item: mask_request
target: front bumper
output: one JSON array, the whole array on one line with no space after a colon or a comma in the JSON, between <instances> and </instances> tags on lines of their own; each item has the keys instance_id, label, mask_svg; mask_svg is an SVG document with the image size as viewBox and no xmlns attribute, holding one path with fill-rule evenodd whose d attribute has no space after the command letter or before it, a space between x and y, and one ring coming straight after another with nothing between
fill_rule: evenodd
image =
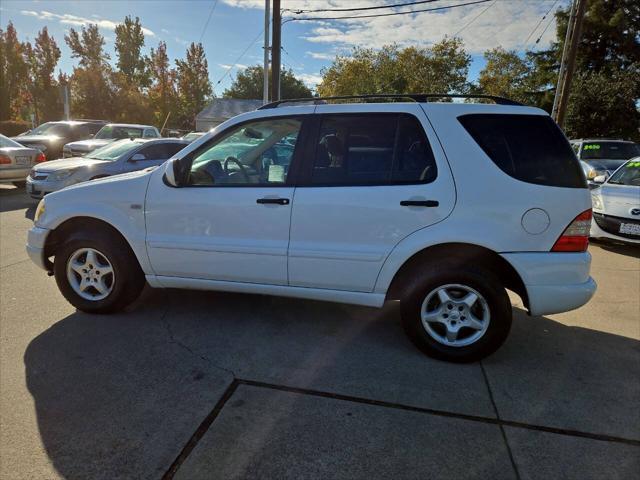
<instances>
[{"instance_id":1,"label":"front bumper","mask_svg":"<svg viewBox=\"0 0 640 480\"><path fill-rule=\"evenodd\" d=\"M26 250L31 260L39 267L47 271L51 270L51 264L45 256L45 248L46 240L50 230L41 227L33 226L28 232L28 237L26 246Z\"/></svg>"},{"instance_id":2,"label":"front bumper","mask_svg":"<svg viewBox=\"0 0 640 480\"><path fill-rule=\"evenodd\" d=\"M530 253L509 253L501 255L516 269L526 287L529 303L529 314L535 316L566 312L580 307L587 303L595 293L597 286L594 280L590 276L591 255L587 252L573 253L540 252Z\"/></svg>"},{"instance_id":3,"label":"front bumper","mask_svg":"<svg viewBox=\"0 0 640 480\"><path fill-rule=\"evenodd\" d=\"M620 228L620 223L625 221L637 224L639 220L631 219L622 219L618 217L604 215L594 212L594 219L591 225L590 235L592 238L603 239L608 239L631 244L640 244L640 236L628 234L622 235L615 232ZM606 230L599 225L601 224L606 227L609 231Z\"/></svg>"},{"instance_id":4,"label":"front bumper","mask_svg":"<svg viewBox=\"0 0 640 480\"><path fill-rule=\"evenodd\" d=\"M30 177L26 177L26 191L33 199L41 199L46 195L62 189L77 182L69 178L62 180L49 180L48 178L45 180L35 180Z\"/></svg>"}]
</instances>

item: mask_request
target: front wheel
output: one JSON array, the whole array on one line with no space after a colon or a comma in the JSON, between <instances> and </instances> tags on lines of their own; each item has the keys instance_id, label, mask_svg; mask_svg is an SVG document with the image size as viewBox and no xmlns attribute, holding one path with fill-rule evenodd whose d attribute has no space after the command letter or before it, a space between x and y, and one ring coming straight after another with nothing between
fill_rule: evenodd
<instances>
[{"instance_id":1,"label":"front wheel","mask_svg":"<svg viewBox=\"0 0 640 480\"><path fill-rule=\"evenodd\" d=\"M55 279L62 294L77 309L90 313L109 313L123 309L137 298L144 285L144 276L133 253L123 240L108 232L78 232L60 246L55 255L54 264Z\"/></svg>"},{"instance_id":2,"label":"front wheel","mask_svg":"<svg viewBox=\"0 0 640 480\"><path fill-rule=\"evenodd\" d=\"M401 301L403 326L408 335L415 345L428 355L438 359L455 362L469 362L479 360L492 353L500 347L508 335L512 320L512 310L510 301L505 289L496 277L490 272L463 266L443 266L439 268L429 268L410 285L406 297Z\"/></svg>"}]
</instances>

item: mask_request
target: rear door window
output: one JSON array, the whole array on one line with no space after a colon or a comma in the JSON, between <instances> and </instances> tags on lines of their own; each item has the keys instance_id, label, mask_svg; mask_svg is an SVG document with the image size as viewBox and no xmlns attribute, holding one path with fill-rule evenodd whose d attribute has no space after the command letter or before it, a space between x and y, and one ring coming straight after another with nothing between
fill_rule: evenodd
<instances>
[{"instance_id":1,"label":"rear door window","mask_svg":"<svg viewBox=\"0 0 640 480\"><path fill-rule=\"evenodd\" d=\"M310 184L331 186L338 185L377 185L411 183L425 183L435 179L436 169L433 154L423 129L417 119L411 115L385 114L357 115L344 114L322 116Z\"/></svg>"},{"instance_id":2,"label":"rear door window","mask_svg":"<svg viewBox=\"0 0 640 480\"><path fill-rule=\"evenodd\" d=\"M459 121L488 157L504 172L514 178L529 183L559 187L586 188L586 181L569 143L553 120L549 116L534 115L485 114L470 114L459 117Z\"/></svg>"}]
</instances>

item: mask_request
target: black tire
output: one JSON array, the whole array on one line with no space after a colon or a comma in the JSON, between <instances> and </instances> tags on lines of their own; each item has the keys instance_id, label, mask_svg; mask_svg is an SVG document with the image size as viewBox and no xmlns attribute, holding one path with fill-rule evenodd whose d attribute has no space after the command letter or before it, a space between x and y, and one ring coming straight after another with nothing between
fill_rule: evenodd
<instances>
[{"instance_id":1,"label":"black tire","mask_svg":"<svg viewBox=\"0 0 640 480\"><path fill-rule=\"evenodd\" d=\"M145 285L145 277L134 254L128 244L119 236L107 230L97 230L95 231L80 231L75 233L61 244L55 253L54 264L54 273L57 285L65 298L77 309L89 313L96 313L100 314L120 311L137 299ZM76 293L70 284L67 275L67 264L71 256L81 248L92 248L101 253L111 264L115 273L111 291L106 297L100 300L87 300Z\"/></svg>"},{"instance_id":2,"label":"black tire","mask_svg":"<svg viewBox=\"0 0 640 480\"><path fill-rule=\"evenodd\" d=\"M20 189L24 189L26 186L26 181L16 181L11 183L16 187Z\"/></svg>"},{"instance_id":3,"label":"black tire","mask_svg":"<svg viewBox=\"0 0 640 480\"><path fill-rule=\"evenodd\" d=\"M441 264L425 266L405 287L405 294L401 301L401 314L403 326L408 336L417 347L430 357L451 362L463 363L477 361L495 352L506 341L512 322L512 308L507 292L499 280L492 272L455 262L446 262ZM423 325L421 318L421 310L423 302L429 294L441 286L455 284L471 287L483 297L490 311L489 325L483 335L470 345L456 347L444 345L432 337Z\"/></svg>"}]
</instances>

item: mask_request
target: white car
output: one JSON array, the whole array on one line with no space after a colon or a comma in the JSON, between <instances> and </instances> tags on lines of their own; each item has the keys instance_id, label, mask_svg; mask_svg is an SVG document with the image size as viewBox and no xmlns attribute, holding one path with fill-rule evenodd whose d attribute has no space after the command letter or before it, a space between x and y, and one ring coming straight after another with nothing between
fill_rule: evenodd
<instances>
[{"instance_id":1,"label":"white car","mask_svg":"<svg viewBox=\"0 0 640 480\"><path fill-rule=\"evenodd\" d=\"M120 310L136 299L146 281L153 288L182 288L278 295L380 307L387 301L400 300L403 324L413 342L431 357L460 362L477 360L496 350L506 340L513 316L507 289L519 295L531 315L543 315L576 309L590 300L597 286L589 274L591 258L587 251L592 202L585 178L566 138L545 111L491 96L499 104L437 103L422 95L411 95L413 102L322 104L284 106L280 101L224 122L155 170L136 172L76 185L47 196L38 206L26 249L35 264L54 274L62 294L81 311L102 313Z\"/></svg>"},{"instance_id":2,"label":"white car","mask_svg":"<svg viewBox=\"0 0 640 480\"><path fill-rule=\"evenodd\" d=\"M76 157L83 156L114 141L122 139L134 139L138 138L149 139L161 138L160 132L154 127L149 125L131 124L123 124L111 123L105 125L97 132L93 138L69 143L65 144L63 148L63 158Z\"/></svg>"},{"instance_id":3,"label":"white car","mask_svg":"<svg viewBox=\"0 0 640 480\"><path fill-rule=\"evenodd\" d=\"M594 221L591 227L591 238L617 240L623 242L640 244L640 156L628 161L613 173L610 177L600 176L595 178L595 182L601 185L592 190L592 200Z\"/></svg>"}]
</instances>

